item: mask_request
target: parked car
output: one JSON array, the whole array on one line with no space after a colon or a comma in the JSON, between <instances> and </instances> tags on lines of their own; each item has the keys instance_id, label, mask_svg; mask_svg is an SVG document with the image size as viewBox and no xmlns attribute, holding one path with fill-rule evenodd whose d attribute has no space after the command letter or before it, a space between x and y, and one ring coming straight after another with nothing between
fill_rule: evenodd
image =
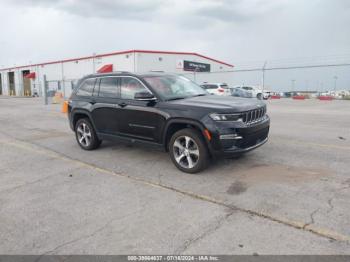
<instances>
[{"instance_id":1,"label":"parked car","mask_svg":"<svg viewBox=\"0 0 350 262\"><path fill-rule=\"evenodd\" d=\"M251 93L251 96L260 100L264 99L268 99L270 96L269 92L264 92L260 89L256 87L252 86L248 86L242 85L244 86L236 86L235 88L241 89L247 91Z\"/></svg>"},{"instance_id":2,"label":"parked car","mask_svg":"<svg viewBox=\"0 0 350 262\"><path fill-rule=\"evenodd\" d=\"M209 162L209 158L222 157L232 157L252 150L264 144L268 138L270 120L266 112L266 104L261 101L225 96L210 95L204 89L185 77L171 74L161 73L134 74L124 72L116 73L92 74L81 79L73 91L68 103L68 114L71 129L75 132L77 142L82 149L87 150L97 149L103 140L127 141L131 143L139 142L157 147L169 152L171 159L177 168L184 172L195 173L205 169Z\"/></svg>"},{"instance_id":3,"label":"parked car","mask_svg":"<svg viewBox=\"0 0 350 262\"><path fill-rule=\"evenodd\" d=\"M253 97L252 93L246 90L239 88L230 88L231 94L232 96L237 97L251 98Z\"/></svg>"},{"instance_id":4,"label":"parked car","mask_svg":"<svg viewBox=\"0 0 350 262\"><path fill-rule=\"evenodd\" d=\"M211 94L227 96L230 96L231 94L231 92L229 86L225 83L204 83L200 86L209 92Z\"/></svg>"}]
</instances>

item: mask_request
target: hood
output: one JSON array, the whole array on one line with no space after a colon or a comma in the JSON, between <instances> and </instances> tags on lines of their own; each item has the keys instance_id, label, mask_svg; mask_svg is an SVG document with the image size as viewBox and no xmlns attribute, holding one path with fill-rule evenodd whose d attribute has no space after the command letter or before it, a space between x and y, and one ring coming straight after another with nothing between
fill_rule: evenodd
<instances>
[{"instance_id":1,"label":"hood","mask_svg":"<svg viewBox=\"0 0 350 262\"><path fill-rule=\"evenodd\" d=\"M265 102L252 98L244 98L229 96L208 95L204 96L193 97L177 100L171 101L172 104L181 105L188 107L200 107L213 110L219 112L231 113L248 111L254 109L265 106Z\"/></svg>"}]
</instances>

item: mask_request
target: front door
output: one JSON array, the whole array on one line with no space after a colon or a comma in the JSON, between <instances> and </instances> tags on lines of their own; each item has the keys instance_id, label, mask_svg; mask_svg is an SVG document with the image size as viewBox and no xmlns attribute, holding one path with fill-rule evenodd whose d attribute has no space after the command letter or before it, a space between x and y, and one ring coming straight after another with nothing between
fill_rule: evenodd
<instances>
[{"instance_id":1,"label":"front door","mask_svg":"<svg viewBox=\"0 0 350 262\"><path fill-rule=\"evenodd\" d=\"M162 130L165 122L165 118L159 110L155 107L155 102L149 101L142 101L134 99L135 93L140 92L147 92L148 90L138 79L131 77L121 77L120 92L121 99L118 105L119 109L118 117L119 121L119 125L118 129L120 135L151 141L160 142L160 130Z\"/></svg>"},{"instance_id":2,"label":"front door","mask_svg":"<svg viewBox=\"0 0 350 262\"><path fill-rule=\"evenodd\" d=\"M102 77L97 80L93 97L93 105L91 111L92 117L95 124L96 130L99 133L114 135L118 134L118 123L119 125L118 116L118 110L117 106L120 100L119 97L119 77Z\"/></svg>"}]
</instances>

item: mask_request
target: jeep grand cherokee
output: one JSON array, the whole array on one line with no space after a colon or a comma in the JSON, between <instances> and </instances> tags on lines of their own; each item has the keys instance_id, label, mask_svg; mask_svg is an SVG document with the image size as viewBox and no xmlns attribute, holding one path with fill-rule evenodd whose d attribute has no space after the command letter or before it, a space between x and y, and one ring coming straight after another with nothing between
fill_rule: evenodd
<instances>
[{"instance_id":1,"label":"jeep grand cherokee","mask_svg":"<svg viewBox=\"0 0 350 262\"><path fill-rule=\"evenodd\" d=\"M177 168L184 172L195 173L204 169L209 162L209 158L220 156L230 157L247 152L264 144L268 140L269 124L270 120L266 112L266 105L260 100L211 95L202 88L190 80L182 76L164 73L155 73L135 74L124 72L115 72L113 73L88 75L79 81L68 103L68 113L71 129L75 131L76 139L80 147L85 150L91 150L97 148L103 140L125 140L131 142L142 142L159 147L169 152L171 159Z\"/></svg>"}]
</instances>

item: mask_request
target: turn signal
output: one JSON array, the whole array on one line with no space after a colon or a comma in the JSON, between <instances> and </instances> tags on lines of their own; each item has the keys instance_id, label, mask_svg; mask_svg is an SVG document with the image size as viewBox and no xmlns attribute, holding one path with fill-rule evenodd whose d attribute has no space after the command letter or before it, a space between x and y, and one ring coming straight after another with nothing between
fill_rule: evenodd
<instances>
[{"instance_id":1,"label":"turn signal","mask_svg":"<svg viewBox=\"0 0 350 262\"><path fill-rule=\"evenodd\" d=\"M204 134L208 140L211 140L212 137L210 133L206 128L203 132L204 132Z\"/></svg>"}]
</instances>

